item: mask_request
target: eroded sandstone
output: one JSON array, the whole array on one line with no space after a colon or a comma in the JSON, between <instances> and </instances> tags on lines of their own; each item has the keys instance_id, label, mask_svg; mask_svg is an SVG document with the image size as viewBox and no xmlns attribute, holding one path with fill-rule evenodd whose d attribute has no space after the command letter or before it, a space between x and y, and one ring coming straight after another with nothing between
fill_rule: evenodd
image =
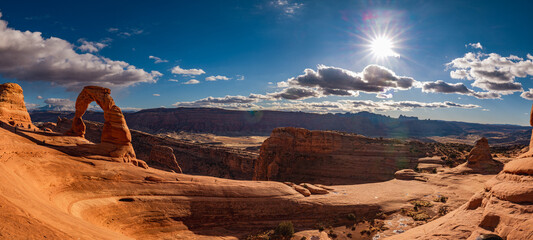
<instances>
[{"instance_id":1,"label":"eroded sandstone","mask_svg":"<svg viewBox=\"0 0 533 240\"><path fill-rule=\"evenodd\" d=\"M33 124L25 106L24 97L22 88L16 83L5 83L0 85L0 121L3 121L13 126L28 128L32 128Z\"/></svg>"},{"instance_id":2,"label":"eroded sandstone","mask_svg":"<svg viewBox=\"0 0 533 240\"><path fill-rule=\"evenodd\" d=\"M84 137L86 130L86 126L83 121L82 117L86 111L90 103L95 102L101 107L104 112L104 118L105 120L101 136L101 142L96 149L100 152L104 152L108 155L122 162L130 162L137 166L146 167L147 165L136 158L135 152L131 144L131 135L123 114L120 108L116 106L114 101L110 94L110 89L97 86L85 86L77 98L75 106L76 108L75 115L72 122L72 127L66 133L66 135Z\"/></svg>"},{"instance_id":3,"label":"eroded sandstone","mask_svg":"<svg viewBox=\"0 0 533 240\"><path fill-rule=\"evenodd\" d=\"M394 178L394 173L400 169L416 167L419 158L425 156L429 149L423 144L419 142L368 138L360 135L329 131L310 131L305 129L288 127L275 129L270 136L262 145L260 151L260 156L255 165L254 180L263 180L288 181L300 183L304 182L328 184L350 184L388 180Z\"/></svg>"}]
</instances>

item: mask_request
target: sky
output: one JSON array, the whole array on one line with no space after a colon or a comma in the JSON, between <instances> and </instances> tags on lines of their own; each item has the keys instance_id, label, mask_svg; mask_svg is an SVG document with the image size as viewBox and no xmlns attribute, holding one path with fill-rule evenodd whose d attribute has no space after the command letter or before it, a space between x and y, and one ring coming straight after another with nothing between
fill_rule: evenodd
<instances>
[{"instance_id":1,"label":"sky","mask_svg":"<svg viewBox=\"0 0 533 240\"><path fill-rule=\"evenodd\" d=\"M15 82L23 87L28 109L72 110L77 96L84 86L97 85L110 88L115 102L124 111L163 107L212 107L243 110L271 110L337 113L368 111L396 117L401 114L421 118L486 123L529 125L529 117L533 96L532 16L533 3L526 1L312 1L292 0L237 1L93 1L86 3L71 1L3 1L0 6L0 82Z\"/></svg>"}]
</instances>

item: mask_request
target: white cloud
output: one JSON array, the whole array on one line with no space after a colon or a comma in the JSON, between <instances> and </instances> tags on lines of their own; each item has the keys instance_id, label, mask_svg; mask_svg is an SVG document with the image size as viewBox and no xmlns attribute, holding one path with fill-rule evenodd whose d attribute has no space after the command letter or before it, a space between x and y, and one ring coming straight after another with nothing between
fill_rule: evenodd
<instances>
[{"instance_id":1,"label":"white cloud","mask_svg":"<svg viewBox=\"0 0 533 240\"><path fill-rule=\"evenodd\" d=\"M41 104L29 103L25 103L26 109L28 110L32 110L37 109L40 105Z\"/></svg>"},{"instance_id":2,"label":"white cloud","mask_svg":"<svg viewBox=\"0 0 533 240\"><path fill-rule=\"evenodd\" d=\"M179 80L174 79L170 79L167 81L174 82L179 82Z\"/></svg>"},{"instance_id":3,"label":"white cloud","mask_svg":"<svg viewBox=\"0 0 533 240\"><path fill-rule=\"evenodd\" d=\"M419 108L433 109L452 108L460 108L467 109L480 108L480 105L468 104L461 104L447 101L443 102L435 102L399 101L393 101L349 100L314 102L293 101L287 102L272 102L260 104L261 99L252 97L252 95L248 97L242 96L227 96L223 98L218 98L210 97L190 102L178 102L172 105L178 107L203 107L248 110L254 109L271 110L297 111L321 113L350 112L370 111L372 112L389 111L410 111Z\"/></svg>"},{"instance_id":4,"label":"white cloud","mask_svg":"<svg viewBox=\"0 0 533 240\"><path fill-rule=\"evenodd\" d=\"M518 91L522 91L522 86L520 82L515 82L515 78L522 78L533 75L533 64L532 59L525 60L519 57L512 55L505 57L495 53L485 54L468 52L463 57L452 60L447 66L449 68L456 69L450 73L451 78L460 79L474 80L472 86L480 88L487 91L505 95Z\"/></svg>"},{"instance_id":5,"label":"white cloud","mask_svg":"<svg viewBox=\"0 0 533 240\"><path fill-rule=\"evenodd\" d=\"M154 96L159 97L161 95L159 94L155 93L157 94L151 94Z\"/></svg>"},{"instance_id":6,"label":"white cloud","mask_svg":"<svg viewBox=\"0 0 533 240\"><path fill-rule=\"evenodd\" d=\"M38 99L43 99L43 97L39 95L40 96L35 97Z\"/></svg>"},{"instance_id":7,"label":"white cloud","mask_svg":"<svg viewBox=\"0 0 533 240\"><path fill-rule=\"evenodd\" d=\"M43 38L40 32L20 31L7 27L7 21L0 20L0 74L5 78L11 78L26 82L45 81L56 85L65 86L69 90L77 91L82 87L88 85L98 85L106 87L125 87L145 82L154 83L162 74L156 71L147 72L123 61L114 61L110 59L88 53L78 54L71 43L57 37Z\"/></svg>"},{"instance_id":8,"label":"white cloud","mask_svg":"<svg viewBox=\"0 0 533 240\"><path fill-rule=\"evenodd\" d=\"M369 65L364 68L362 72L358 73L348 70L340 68L321 65L317 65L317 71L310 69L305 69L304 74L287 80L286 82L278 82L278 87L298 86L303 87L316 88L326 95L339 95L344 96L355 95L359 91L370 93L375 93L381 96L380 94L389 90L406 90L415 86L418 82L410 77L398 76L392 71L384 67L376 65Z\"/></svg>"},{"instance_id":9,"label":"white cloud","mask_svg":"<svg viewBox=\"0 0 533 240\"><path fill-rule=\"evenodd\" d=\"M94 53L92 52L97 52L104 48L105 47L107 47L109 42L112 40L108 39L105 39L100 42L93 42L87 41L83 38L78 40L81 44L78 48L79 49L82 51L87 52Z\"/></svg>"},{"instance_id":10,"label":"white cloud","mask_svg":"<svg viewBox=\"0 0 533 240\"><path fill-rule=\"evenodd\" d=\"M447 83L441 80L433 82L424 82L422 88L423 92L446 93L448 94L453 93L465 95L473 96L480 99L500 99L501 95L496 92L476 92L472 90L467 88L463 83L457 83L453 84L451 83Z\"/></svg>"},{"instance_id":11,"label":"white cloud","mask_svg":"<svg viewBox=\"0 0 533 240\"><path fill-rule=\"evenodd\" d=\"M242 75L236 75L236 80L237 80L241 81L245 79L246 78Z\"/></svg>"},{"instance_id":12,"label":"white cloud","mask_svg":"<svg viewBox=\"0 0 533 240\"><path fill-rule=\"evenodd\" d=\"M206 81L211 81L223 80L227 80L231 79L225 76L218 75L216 76L210 76L205 78Z\"/></svg>"},{"instance_id":13,"label":"white cloud","mask_svg":"<svg viewBox=\"0 0 533 240\"><path fill-rule=\"evenodd\" d=\"M69 99L57 98L49 98L44 101L45 105L46 104L45 106L40 108L40 109L45 110L64 111L74 111L75 109L75 102Z\"/></svg>"},{"instance_id":14,"label":"white cloud","mask_svg":"<svg viewBox=\"0 0 533 240\"><path fill-rule=\"evenodd\" d=\"M205 71L201 69L182 69L179 65L172 68L171 72L174 74L187 75L200 75L205 74Z\"/></svg>"},{"instance_id":15,"label":"white cloud","mask_svg":"<svg viewBox=\"0 0 533 240\"><path fill-rule=\"evenodd\" d=\"M201 83L199 81L195 79L192 79L182 84L189 84L187 85L192 84L196 84Z\"/></svg>"},{"instance_id":16,"label":"white cloud","mask_svg":"<svg viewBox=\"0 0 533 240\"><path fill-rule=\"evenodd\" d=\"M139 35L143 33L145 31L141 29L131 29L128 31L123 31L116 34L121 37L126 38L136 35Z\"/></svg>"},{"instance_id":17,"label":"white cloud","mask_svg":"<svg viewBox=\"0 0 533 240\"><path fill-rule=\"evenodd\" d=\"M296 3L291 3L287 0L275 0L277 1L272 1L271 4L272 4L278 8L282 9L285 15L289 16L293 16L296 12L296 11L302 7L303 7L304 4L295 2Z\"/></svg>"},{"instance_id":18,"label":"white cloud","mask_svg":"<svg viewBox=\"0 0 533 240\"><path fill-rule=\"evenodd\" d=\"M525 99L529 100L533 100L533 89L531 88L527 91L522 92L520 96Z\"/></svg>"},{"instance_id":19,"label":"white cloud","mask_svg":"<svg viewBox=\"0 0 533 240\"><path fill-rule=\"evenodd\" d=\"M149 56L149 59L153 59L155 64L160 63L168 62L168 60L165 60L155 56Z\"/></svg>"},{"instance_id":20,"label":"white cloud","mask_svg":"<svg viewBox=\"0 0 533 240\"><path fill-rule=\"evenodd\" d=\"M111 27L106 30L109 32L116 32L120 30L117 28Z\"/></svg>"},{"instance_id":21,"label":"white cloud","mask_svg":"<svg viewBox=\"0 0 533 240\"><path fill-rule=\"evenodd\" d=\"M481 42L476 42L478 43L470 43L464 46L467 47L469 47L467 46L477 49L483 49L483 46L479 43Z\"/></svg>"}]
</instances>

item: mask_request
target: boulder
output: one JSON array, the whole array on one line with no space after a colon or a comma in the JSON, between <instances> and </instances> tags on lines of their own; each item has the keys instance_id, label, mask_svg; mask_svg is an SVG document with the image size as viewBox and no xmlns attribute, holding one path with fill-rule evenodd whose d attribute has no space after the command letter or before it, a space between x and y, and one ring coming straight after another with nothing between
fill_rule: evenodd
<instances>
[{"instance_id":1,"label":"boulder","mask_svg":"<svg viewBox=\"0 0 533 240\"><path fill-rule=\"evenodd\" d=\"M493 160L488 142L488 140L484 137L482 137L482 138L476 141L474 147L469 154L467 158L467 162L470 164L474 164L480 162L488 162Z\"/></svg>"},{"instance_id":2,"label":"boulder","mask_svg":"<svg viewBox=\"0 0 533 240\"><path fill-rule=\"evenodd\" d=\"M404 169L397 171L394 175L396 179L403 180L410 180L427 181L427 178L426 178L419 173L414 171L413 169Z\"/></svg>"},{"instance_id":3,"label":"boulder","mask_svg":"<svg viewBox=\"0 0 533 240\"><path fill-rule=\"evenodd\" d=\"M460 173L474 173L491 174L495 174L499 172L503 169L503 163L500 162L493 159L491 154L489 145L487 139L484 137L476 141L475 145L467 157L467 162L458 166L451 171L456 171Z\"/></svg>"},{"instance_id":4,"label":"boulder","mask_svg":"<svg viewBox=\"0 0 533 240\"><path fill-rule=\"evenodd\" d=\"M325 189L309 183L303 183L299 185L307 189L312 194L322 195L323 194L328 194L329 192L329 191Z\"/></svg>"}]
</instances>

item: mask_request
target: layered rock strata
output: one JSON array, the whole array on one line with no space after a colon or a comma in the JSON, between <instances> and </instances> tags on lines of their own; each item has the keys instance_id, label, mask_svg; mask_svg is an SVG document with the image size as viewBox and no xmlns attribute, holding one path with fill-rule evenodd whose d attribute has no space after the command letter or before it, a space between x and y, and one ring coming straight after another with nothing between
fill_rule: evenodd
<instances>
[{"instance_id":1,"label":"layered rock strata","mask_svg":"<svg viewBox=\"0 0 533 240\"><path fill-rule=\"evenodd\" d=\"M406 141L387 139L380 139L368 138L360 135L329 131L310 131L305 129L288 127L275 129L270 136L261 146L259 158L255 165L254 180L263 180L287 181L300 183L304 182L328 184L349 184L380 181L388 180L394 178L394 173L400 169L416 167L418 158L425 156L429 150L423 143L412 141Z\"/></svg>"},{"instance_id":2,"label":"layered rock strata","mask_svg":"<svg viewBox=\"0 0 533 240\"><path fill-rule=\"evenodd\" d=\"M151 161L150 156L154 146L167 146L172 148L174 154L177 162L184 173L190 174L211 176L224 178L250 180L253 176L253 167L258 155L254 153L217 146L198 144L171 138L165 138L135 130L130 130L132 137L132 145L135 150L137 158L145 161L151 166L159 168L163 170L176 171L176 165L172 164L163 164L159 161ZM92 142L99 143L102 132L102 123L88 121L84 120L86 127L85 137ZM63 132L70 128L72 120L64 118L58 118L57 124L47 123L46 126L58 132Z\"/></svg>"},{"instance_id":3,"label":"layered rock strata","mask_svg":"<svg viewBox=\"0 0 533 240\"><path fill-rule=\"evenodd\" d=\"M152 165L153 167L153 164L158 165L169 168L178 173L182 173L182 170L178 164L172 148L168 146L156 145L151 148L152 149L150 153L149 161Z\"/></svg>"},{"instance_id":4,"label":"layered rock strata","mask_svg":"<svg viewBox=\"0 0 533 240\"><path fill-rule=\"evenodd\" d=\"M32 122L25 105L23 91L21 87L17 84L13 83L5 83L0 85L0 121L3 121L13 126L28 128L32 128Z\"/></svg>"},{"instance_id":5,"label":"layered rock strata","mask_svg":"<svg viewBox=\"0 0 533 240\"><path fill-rule=\"evenodd\" d=\"M389 239L461 239L476 240L487 234L495 234L503 239L522 240L533 239L533 158L528 153L519 158L508 162L500 173L486 182L485 190L477 193L463 206L441 218L393 237ZM472 150L464 167L479 169L485 165L490 164L492 160L486 139L480 139ZM533 138L529 149L533 148Z\"/></svg>"}]
</instances>

